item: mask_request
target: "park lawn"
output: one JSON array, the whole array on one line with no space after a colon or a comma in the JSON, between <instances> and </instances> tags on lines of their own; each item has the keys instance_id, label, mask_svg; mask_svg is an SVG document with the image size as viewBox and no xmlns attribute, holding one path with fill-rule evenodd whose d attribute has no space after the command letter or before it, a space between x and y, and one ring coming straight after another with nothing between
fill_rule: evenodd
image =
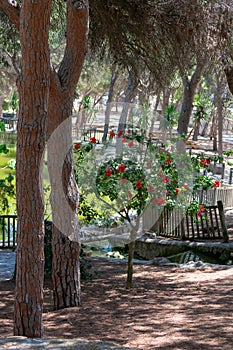
<instances>
[{"instance_id":1,"label":"park lawn","mask_svg":"<svg viewBox=\"0 0 233 350\"><path fill-rule=\"evenodd\" d=\"M15 161L16 155L16 151L15 147L8 147L9 152L7 154L3 154L3 152L0 156L0 179L2 179L6 177L10 174L15 175L15 170L8 167L7 168L7 163L12 159L14 159Z\"/></svg>"}]
</instances>

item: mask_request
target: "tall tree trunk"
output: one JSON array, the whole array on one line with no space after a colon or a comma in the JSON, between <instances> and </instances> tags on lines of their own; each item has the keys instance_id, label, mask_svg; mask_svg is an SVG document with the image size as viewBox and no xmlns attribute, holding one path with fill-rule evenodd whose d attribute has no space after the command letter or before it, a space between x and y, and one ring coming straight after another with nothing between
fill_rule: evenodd
<instances>
[{"instance_id":1,"label":"tall tree trunk","mask_svg":"<svg viewBox=\"0 0 233 350\"><path fill-rule=\"evenodd\" d=\"M223 79L221 75L222 74L217 73L216 76L217 85L216 92L216 99L215 101L217 109L217 117L218 137L218 152L221 156L222 155L223 149L223 98L223 92L224 90Z\"/></svg>"},{"instance_id":2,"label":"tall tree trunk","mask_svg":"<svg viewBox=\"0 0 233 350\"><path fill-rule=\"evenodd\" d=\"M137 86L137 82L134 75L133 70L130 70L129 73L127 89L126 89L124 102L119 121L118 128L118 132L123 131L124 131L126 126L129 109L132 98L134 94L134 92ZM116 152L117 154L121 154L122 152L122 142L121 138L118 138L117 141L116 148Z\"/></svg>"},{"instance_id":3,"label":"tall tree trunk","mask_svg":"<svg viewBox=\"0 0 233 350\"><path fill-rule=\"evenodd\" d=\"M48 140L48 168L51 186L51 191L50 200L52 211L53 230L52 239L52 275L54 290L54 308L57 309L80 305L80 279L79 256L80 246L78 240L78 216L77 212L78 204L78 189L75 181L72 150L72 116L69 119L72 100L67 108L65 101L55 99L55 103L50 99L50 104L49 113L53 113L53 119L51 118L48 125L48 129L53 131ZM55 115L58 123L57 129L53 130L55 125L51 122L55 119Z\"/></svg>"},{"instance_id":4,"label":"tall tree trunk","mask_svg":"<svg viewBox=\"0 0 233 350\"><path fill-rule=\"evenodd\" d=\"M113 98L114 86L117 78L117 74L114 70L114 72L112 72L110 84L108 98L105 113L105 118L104 131L102 139L102 142L106 142L107 137L109 128L110 117L111 109L111 103L113 102Z\"/></svg>"},{"instance_id":5,"label":"tall tree trunk","mask_svg":"<svg viewBox=\"0 0 233 350\"><path fill-rule=\"evenodd\" d=\"M51 200L53 223L53 236L52 240L54 304L55 309L59 309L74 306L80 304L80 285L79 252L80 248L77 235L77 223L78 191L74 175L74 171L72 149L72 118L71 118L74 95L76 87L82 68L86 53L88 26L88 1L76 2L71 0L67 0L67 14L66 47L64 57L61 63L58 73L51 71L51 79L49 101L48 124L48 166L51 185Z\"/></svg>"},{"instance_id":6,"label":"tall tree trunk","mask_svg":"<svg viewBox=\"0 0 233 350\"><path fill-rule=\"evenodd\" d=\"M196 89L199 83L204 70L205 65L206 64L202 62L198 62L196 66L196 68L193 74L191 79L188 78L188 76L183 77L183 86L184 84L183 99L182 106L178 122L178 131L180 135L187 135L188 131L188 127L192 112L193 108L193 102Z\"/></svg>"},{"instance_id":7,"label":"tall tree trunk","mask_svg":"<svg viewBox=\"0 0 233 350\"><path fill-rule=\"evenodd\" d=\"M46 0L38 2L24 1L20 13L20 32L22 59L22 71L18 80L19 102L18 128L16 165L17 205L18 222L17 231L17 262L14 316L14 335L33 337L41 337L43 333L42 321L43 301L44 255L44 205L42 191L41 166L43 159L46 137L46 131L45 127L48 107L49 79L50 68L49 59L48 37L51 1Z\"/></svg>"}]
</instances>

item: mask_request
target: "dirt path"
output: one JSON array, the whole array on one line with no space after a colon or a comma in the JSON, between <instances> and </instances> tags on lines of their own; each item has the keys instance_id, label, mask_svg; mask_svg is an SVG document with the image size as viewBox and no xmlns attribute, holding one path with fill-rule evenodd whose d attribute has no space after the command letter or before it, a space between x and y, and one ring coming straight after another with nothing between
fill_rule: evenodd
<instances>
[{"instance_id":1,"label":"dirt path","mask_svg":"<svg viewBox=\"0 0 233 350\"><path fill-rule=\"evenodd\" d=\"M170 267L158 267L150 265L135 265L134 288L129 291L125 289L126 266L125 262L112 262L106 259L92 258L89 261L94 279L82 282L82 306L58 311L52 311L52 296L51 281L46 279L44 318L45 337L54 338L77 338L95 340L110 341L122 346L135 347L146 350L163 349L181 349L200 350L211 349L232 350L233 346L232 334L233 330L233 268L214 270L210 268L203 270L192 270ZM13 302L14 284L11 280L7 282L1 282L0 289L0 336L4 337L12 335Z\"/></svg>"}]
</instances>

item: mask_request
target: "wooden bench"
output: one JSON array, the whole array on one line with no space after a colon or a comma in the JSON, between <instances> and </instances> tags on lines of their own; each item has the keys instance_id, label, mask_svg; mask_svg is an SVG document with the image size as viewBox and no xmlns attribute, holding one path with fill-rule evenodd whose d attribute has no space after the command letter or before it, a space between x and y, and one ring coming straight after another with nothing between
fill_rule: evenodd
<instances>
[{"instance_id":1,"label":"wooden bench","mask_svg":"<svg viewBox=\"0 0 233 350\"><path fill-rule=\"evenodd\" d=\"M147 231L152 231L161 236L175 239L190 240L220 240L225 242L229 241L225 219L224 211L222 202L218 200L217 205L206 206L200 217L196 214L191 213L189 209L184 213L181 209L169 209L165 207L160 210L152 206L148 208L143 214L143 229Z\"/></svg>"}]
</instances>

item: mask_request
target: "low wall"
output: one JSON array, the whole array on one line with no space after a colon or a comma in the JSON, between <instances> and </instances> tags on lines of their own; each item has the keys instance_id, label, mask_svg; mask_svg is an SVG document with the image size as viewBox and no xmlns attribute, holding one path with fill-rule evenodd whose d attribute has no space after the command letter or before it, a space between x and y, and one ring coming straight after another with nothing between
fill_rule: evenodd
<instances>
[{"instance_id":1,"label":"low wall","mask_svg":"<svg viewBox=\"0 0 233 350\"><path fill-rule=\"evenodd\" d=\"M135 248L135 252L141 257L148 260L151 260L157 257L166 257L181 253L191 249L201 253L206 254L220 258L221 256L227 259L233 255L233 242L229 243L213 242L193 242L170 240L161 239L155 238L156 239L146 238L142 237L136 241Z\"/></svg>"}]
</instances>

